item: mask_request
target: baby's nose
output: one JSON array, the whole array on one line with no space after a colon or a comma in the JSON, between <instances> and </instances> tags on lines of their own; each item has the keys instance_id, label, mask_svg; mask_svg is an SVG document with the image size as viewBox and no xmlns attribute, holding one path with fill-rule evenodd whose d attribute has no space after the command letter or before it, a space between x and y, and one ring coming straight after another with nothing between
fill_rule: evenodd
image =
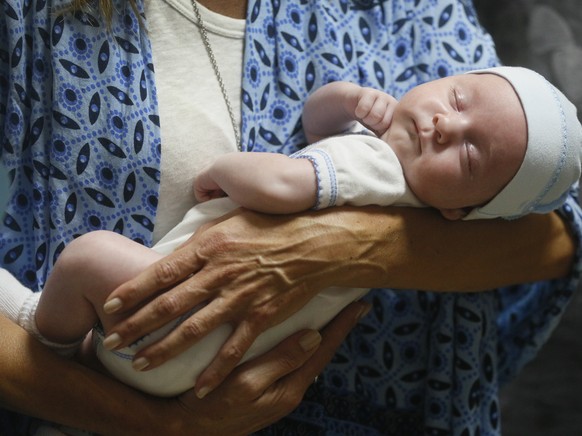
<instances>
[{"instance_id":1,"label":"baby's nose","mask_svg":"<svg viewBox=\"0 0 582 436\"><path fill-rule=\"evenodd\" d=\"M444 145L455 142L462 137L465 127L463 123L456 114L448 113L450 114L435 114L433 118L433 123L435 130L435 139L438 144Z\"/></svg>"}]
</instances>

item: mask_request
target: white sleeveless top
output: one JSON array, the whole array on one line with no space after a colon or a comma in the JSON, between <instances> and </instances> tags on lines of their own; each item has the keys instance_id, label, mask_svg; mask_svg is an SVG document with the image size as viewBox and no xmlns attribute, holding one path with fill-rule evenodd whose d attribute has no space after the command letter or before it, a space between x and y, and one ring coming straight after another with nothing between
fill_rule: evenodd
<instances>
[{"instance_id":1,"label":"white sleeveless top","mask_svg":"<svg viewBox=\"0 0 582 436\"><path fill-rule=\"evenodd\" d=\"M162 156L160 193L154 236L154 244L180 221L184 214L196 203L191 184L201 168L217 155L236 150L233 129L225 102L201 38L190 0L146 0L145 5L147 24L152 44L161 129ZM210 41L238 123L240 126L240 96L245 25L245 20L222 16L198 5L207 28Z\"/></svg>"}]
</instances>

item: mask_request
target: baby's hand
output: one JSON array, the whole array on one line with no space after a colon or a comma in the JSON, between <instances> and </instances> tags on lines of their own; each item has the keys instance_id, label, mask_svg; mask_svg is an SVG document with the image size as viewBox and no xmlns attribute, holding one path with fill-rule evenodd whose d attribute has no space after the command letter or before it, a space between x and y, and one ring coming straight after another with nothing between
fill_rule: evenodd
<instances>
[{"instance_id":1,"label":"baby's hand","mask_svg":"<svg viewBox=\"0 0 582 436\"><path fill-rule=\"evenodd\" d=\"M394 110L397 104L397 100L392 96L382 91L371 88L361 88L358 98L358 103L355 109L355 115L358 121L371 130L378 136L382 136L391 125Z\"/></svg>"},{"instance_id":2,"label":"baby's hand","mask_svg":"<svg viewBox=\"0 0 582 436\"><path fill-rule=\"evenodd\" d=\"M227 195L214 180L210 175L209 168L211 167L207 167L195 178L193 186L195 197L199 202L204 202L213 199L217 198L226 197Z\"/></svg>"}]
</instances>

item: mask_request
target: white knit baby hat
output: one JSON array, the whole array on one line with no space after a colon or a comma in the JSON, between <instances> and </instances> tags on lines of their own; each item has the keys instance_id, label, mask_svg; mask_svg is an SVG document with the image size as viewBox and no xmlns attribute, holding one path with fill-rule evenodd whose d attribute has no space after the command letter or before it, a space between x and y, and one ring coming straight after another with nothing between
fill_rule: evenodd
<instances>
[{"instance_id":1,"label":"white knit baby hat","mask_svg":"<svg viewBox=\"0 0 582 436\"><path fill-rule=\"evenodd\" d=\"M569 187L579 179L581 174L582 138L582 127L577 117L576 107L556 88L541 75L529 69L520 67L496 67L470 72L479 74L490 73L503 77L512 85L520 100L526 116L528 140L524 161L515 176L493 199L483 206L475 208L464 218L465 220L503 217L507 219L513 219L531 213L547 213L562 205L568 194Z\"/></svg>"}]
</instances>

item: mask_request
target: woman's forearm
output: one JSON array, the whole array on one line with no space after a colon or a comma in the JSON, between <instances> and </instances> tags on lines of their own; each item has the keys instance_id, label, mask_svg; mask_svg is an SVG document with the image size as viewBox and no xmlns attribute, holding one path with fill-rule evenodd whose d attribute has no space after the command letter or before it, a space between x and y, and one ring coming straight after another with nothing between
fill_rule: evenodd
<instances>
[{"instance_id":1,"label":"woman's forearm","mask_svg":"<svg viewBox=\"0 0 582 436\"><path fill-rule=\"evenodd\" d=\"M575 245L564 221L555 213L544 215L531 215L515 221L485 220L465 222L445 220L431 209L393 208L346 208L324 211L322 218L337 226L337 247L329 248L341 255L336 276L343 283L333 283L346 286L385 287L445 291L478 291L506 285L562 277L568 274L571 266Z\"/></svg>"},{"instance_id":2,"label":"woman's forearm","mask_svg":"<svg viewBox=\"0 0 582 436\"><path fill-rule=\"evenodd\" d=\"M23 330L0 315L0 372L2 379L0 386L0 403L2 407L22 413L73 427L108 435L154 434L156 410L162 413L165 403L143 395L109 378L76 363L61 358L32 338Z\"/></svg>"}]
</instances>

